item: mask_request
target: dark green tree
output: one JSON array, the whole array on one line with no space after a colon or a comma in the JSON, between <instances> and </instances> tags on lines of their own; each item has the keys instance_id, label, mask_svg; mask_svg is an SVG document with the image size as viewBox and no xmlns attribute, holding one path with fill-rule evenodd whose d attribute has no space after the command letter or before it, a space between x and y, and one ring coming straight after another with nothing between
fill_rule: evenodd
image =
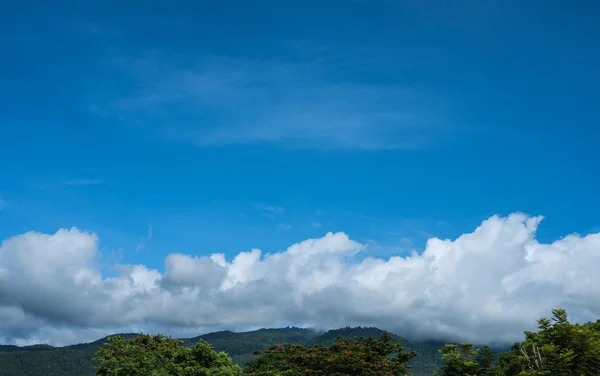
<instances>
[{"instance_id":1,"label":"dark green tree","mask_svg":"<svg viewBox=\"0 0 600 376\"><path fill-rule=\"evenodd\" d=\"M496 354L487 346L483 346L478 352L475 357L475 361L478 363L478 367L477 376L493 376L494 372L493 368L495 364Z\"/></svg>"},{"instance_id":2,"label":"dark green tree","mask_svg":"<svg viewBox=\"0 0 600 376\"><path fill-rule=\"evenodd\" d=\"M211 345L205 341L201 340L191 348L181 346L182 341L159 335L154 336L142 334L130 339L125 339L119 336L110 337L102 348L98 350L94 359L98 364L96 376L209 376L238 376L242 373L240 367L233 364L231 360L224 352L216 353Z\"/></svg>"}]
</instances>

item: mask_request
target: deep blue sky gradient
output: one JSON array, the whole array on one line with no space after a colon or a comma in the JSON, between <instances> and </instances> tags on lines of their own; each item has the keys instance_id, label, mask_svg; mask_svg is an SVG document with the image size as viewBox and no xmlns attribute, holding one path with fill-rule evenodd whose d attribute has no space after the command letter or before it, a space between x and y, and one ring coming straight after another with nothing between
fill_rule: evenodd
<instances>
[{"instance_id":1,"label":"deep blue sky gradient","mask_svg":"<svg viewBox=\"0 0 600 376\"><path fill-rule=\"evenodd\" d=\"M251 247L276 252L299 240L343 230L356 240L372 244L368 252L381 256L403 254L413 247L422 248L428 236L453 237L473 230L485 217L518 211L547 217L539 229L539 240L550 241L573 232L600 232L600 150L600 3L593 1L341 1L73 1L55 1L3 2L0 20L0 196L5 204L0 213L0 239L32 230L53 233L59 228L75 226L99 233L105 258L120 248L124 261L161 268L163 257L170 252L203 253L223 252L230 257Z\"/></svg>"}]
</instances>

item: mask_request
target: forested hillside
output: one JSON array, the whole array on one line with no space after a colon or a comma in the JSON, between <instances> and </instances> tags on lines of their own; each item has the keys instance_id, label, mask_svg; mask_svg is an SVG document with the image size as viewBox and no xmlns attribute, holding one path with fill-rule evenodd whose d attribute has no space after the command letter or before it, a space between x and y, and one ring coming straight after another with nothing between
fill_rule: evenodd
<instances>
[{"instance_id":1,"label":"forested hillside","mask_svg":"<svg viewBox=\"0 0 600 376\"><path fill-rule=\"evenodd\" d=\"M524 341L516 343L502 353L487 346L478 347L468 343L451 344L411 341L376 328L343 328L322 333L300 328L266 329L242 333L226 331L212 333L197 337L180 340L158 335L121 334L90 343L57 348L45 345L21 347L13 346L0 346L0 376L121 376L158 374L164 375L277 376L297 376L301 375L322 376L336 375L387 376L430 376L434 374L441 376L596 376L600 375L600 321L571 324L564 309L554 309L551 318L540 318L537 332L526 332ZM95 358L100 368L95 372Z\"/></svg>"},{"instance_id":2,"label":"forested hillside","mask_svg":"<svg viewBox=\"0 0 600 376\"><path fill-rule=\"evenodd\" d=\"M92 360L96 352L107 339L103 338L93 342L57 348L46 345L39 345L23 347L0 345L0 376L71 376L94 375L94 364ZM183 339L183 346L192 346L202 338L213 345L216 351L224 351L231 357L233 361L243 367L249 361L254 358L253 351L262 350L279 343L287 343L300 344L307 346L318 344L324 345L332 344L337 336L343 336L348 338L365 337L369 336L378 337L383 331L376 328L362 328L344 328L321 333L312 330L297 328L263 329L247 332L237 333L229 331L216 332L192 338ZM444 346L440 343L428 343L406 340L393 334L393 341L402 340L407 350L416 352L418 356L409 363L413 366L413 375L418 376L425 375L430 376L434 370L439 368L441 361L441 357L437 350ZM137 334L120 334L125 338L134 338Z\"/></svg>"}]
</instances>

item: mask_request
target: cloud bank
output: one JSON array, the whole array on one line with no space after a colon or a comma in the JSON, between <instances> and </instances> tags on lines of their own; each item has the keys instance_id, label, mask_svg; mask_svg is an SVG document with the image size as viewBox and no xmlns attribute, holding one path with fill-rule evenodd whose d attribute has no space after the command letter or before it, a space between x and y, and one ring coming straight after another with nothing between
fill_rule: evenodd
<instances>
[{"instance_id":1,"label":"cloud bank","mask_svg":"<svg viewBox=\"0 0 600 376\"><path fill-rule=\"evenodd\" d=\"M323 328L339 327L345 325L375 325L409 337L436 338L481 342L520 340L523 330L535 328L535 319L548 315L552 308L565 307L575 321L600 318L600 275L596 272L600 261L600 234L566 236L549 244L536 241L536 231L542 218L517 213L504 217L494 216L482 222L478 228L453 240L429 239L424 250L406 257L374 258L360 256L368 248L342 233L328 233L321 238L302 241L280 253L264 254L257 249L239 253L232 261L221 254L199 256L171 253L165 259L163 272L140 265L116 265L116 277L104 277L98 268L99 237L77 229L60 229L54 234L30 232L5 239L0 248L0 333L4 334L0 342L22 344L45 342L59 345L92 340L116 331L147 331L189 336L226 328L239 330L292 324Z\"/></svg>"}]
</instances>

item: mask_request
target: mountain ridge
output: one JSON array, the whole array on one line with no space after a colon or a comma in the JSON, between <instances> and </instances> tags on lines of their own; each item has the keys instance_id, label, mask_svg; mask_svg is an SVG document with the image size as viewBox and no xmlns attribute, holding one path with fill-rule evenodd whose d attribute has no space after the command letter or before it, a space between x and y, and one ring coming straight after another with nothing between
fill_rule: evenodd
<instances>
[{"instance_id":1,"label":"mountain ridge","mask_svg":"<svg viewBox=\"0 0 600 376\"><path fill-rule=\"evenodd\" d=\"M94 375L94 363L92 359L97 351L109 337L120 335L126 338L136 337L139 333L115 333L91 342L60 346L54 346L39 344L26 346L0 345L0 376L71 376ZM225 351L234 361L242 366L254 357L253 352L257 350L263 350L277 343L293 343L308 346L317 345L327 345L333 343L338 336L352 338L373 336L378 337L384 330L373 327L348 327L323 331L305 328L288 327L286 328L265 328L242 332L235 332L227 330L208 333L188 338L180 338L185 346L191 346L203 339L210 343L218 351ZM441 358L437 350L443 347L443 343L410 340L392 333L392 341L402 341L406 350L418 352L418 357L411 362L414 376L430 376L441 364Z\"/></svg>"}]
</instances>

